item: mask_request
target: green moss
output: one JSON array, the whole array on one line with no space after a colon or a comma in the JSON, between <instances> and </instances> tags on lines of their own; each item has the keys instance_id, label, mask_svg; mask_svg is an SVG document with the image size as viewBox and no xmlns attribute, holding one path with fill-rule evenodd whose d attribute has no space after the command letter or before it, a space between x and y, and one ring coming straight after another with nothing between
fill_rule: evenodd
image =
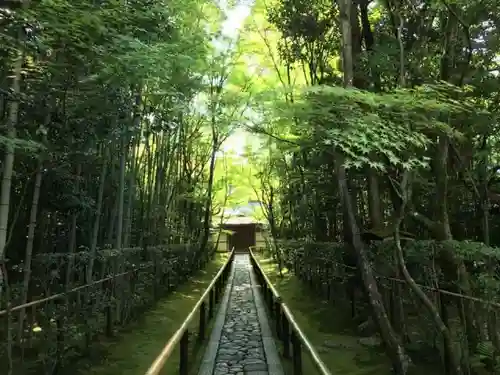
<instances>
[{"instance_id":1,"label":"green moss","mask_svg":"<svg viewBox=\"0 0 500 375\"><path fill-rule=\"evenodd\" d=\"M303 283L285 268L281 279L276 264L272 259L260 254L255 254L262 268L281 296L283 300L291 310L299 326L332 374L339 375L386 375L392 373L390 363L384 351L380 348L369 347L361 345L359 341L360 337L355 334L352 329L353 324L351 319L342 315L332 302L328 302L319 298ZM436 366L415 366L412 370L412 375L437 375L441 373ZM319 374L309 357L303 353L303 373L309 375ZM289 361L283 361L287 373L292 373Z\"/></svg>"},{"instance_id":2,"label":"green moss","mask_svg":"<svg viewBox=\"0 0 500 375\"><path fill-rule=\"evenodd\" d=\"M217 254L204 270L197 273L187 282L163 300L158 302L154 309L146 313L143 319L135 324L126 331L119 334L114 340L101 343L101 349L105 354L103 359L98 364L94 364L84 371L80 371L80 375L135 375L144 374L170 338L181 325L198 300L206 289L212 279L226 260L228 253ZM179 357L179 351L178 347L165 365L162 374L173 374L178 373ZM197 370L196 363L200 360L204 348L191 344L190 349L190 365L192 369ZM194 342L197 334L198 321L194 319L190 333L190 343Z\"/></svg>"},{"instance_id":3,"label":"green moss","mask_svg":"<svg viewBox=\"0 0 500 375\"><path fill-rule=\"evenodd\" d=\"M380 353L362 346L358 342L358 337L349 334L342 319L338 316L338 312L331 304L321 300L313 295L308 287L285 269L283 278L280 277L276 266L271 259L256 255L261 265L271 282L275 285L283 300L290 308L299 326L318 353L328 368L337 375L386 375L390 373L390 365L384 355ZM317 374L309 357L303 355L304 374ZM290 365L285 362L285 367Z\"/></svg>"}]
</instances>

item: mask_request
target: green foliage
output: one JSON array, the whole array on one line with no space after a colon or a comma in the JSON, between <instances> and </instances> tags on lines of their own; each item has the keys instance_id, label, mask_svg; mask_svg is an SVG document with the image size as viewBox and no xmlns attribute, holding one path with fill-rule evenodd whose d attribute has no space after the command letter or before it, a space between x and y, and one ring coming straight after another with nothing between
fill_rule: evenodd
<instances>
[{"instance_id":1,"label":"green foliage","mask_svg":"<svg viewBox=\"0 0 500 375\"><path fill-rule=\"evenodd\" d=\"M314 86L304 90L302 95L291 106L286 102L278 113L278 126L292 117L297 119L292 131L296 136L301 147L311 150L322 148L326 150L339 149L347 158L346 165L358 168L366 166L382 171L388 166L406 169L413 169L428 166L428 159L423 152L432 144L434 135L444 133L453 136L460 136L447 122L450 117L469 113L473 110L468 103L455 101L445 97L441 98L436 94L444 88L437 86L425 86L410 90L400 90L393 93L379 94L353 89L346 89L336 86Z\"/></svg>"},{"instance_id":2,"label":"green foliage","mask_svg":"<svg viewBox=\"0 0 500 375\"><path fill-rule=\"evenodd\" d=\"M379 246L353 249L316 244L350 242L357 232L393 231L392 227L406 192L400 187L403 177L412 176L405 188L413 193L404 206L401 229L419 240L404 239L404 254L410 273L422 286L451 332L466 372L490 373L494 371L495 355L477 355L476 351L487 352L481 340L490 341L499 319L490 315L490 307L483 303L461 302L449 295L439 300L432 291L436 286L488 301L497 301L499 228L498 141L499 86L497 57L499 53L498 4L473 2L400 3L349 2L351 38L341 38L343 16L339 6L322 0L302 1L277 0L270 2L258 0L246 45L253 50L259 65L267 69L266 77L254 79L259 83L256 107L262 116L253 123L253 132L268 137L264 157L254 157L263 196L267 197L278 220L273 238L284 247L281 256L315 290L336 288L335 305L346 302L357 303L357 296L344 289L346 282L362 293L368 282L353 278L358 264L373 268L383 300L371 295L372 303L382 303L392 319L386 322L401 337L411 342L405 347L414 359L427 357L440 362L441 336L434 336L438 326L428 315L421 300L415 298L406 283L388 280L399 273L394 261L395 247L390 239ZM345 71L354 88L342 88L341 71L351 58L353 68ZM348 208L357 222L344 222ZM498 340L491 340L495 353L500 350ZM337 175L339 161L348 169ZM305 242L296 249L293 241ZM358 313L367 314L364 304Z\"/></svg>"},{"instance_id":3,"label":"green foliage","mask_svg":"<svg viewBox=\"0 0 500 375\"><path fill-rule=\"evenodd\" d=\"M484 302L499 303L497 297L500 284L497 277L490 275L489 283L485 283L486 266L498 256L499 250L487 247L479 243L454 241L448 242L426 241L408 241L404 249L408 268L416 282L420 284L424 291L431 299L435 298L434 290L438 289L455 291L455 285L449 285L442 278L442 273L436 267L436 261L444 247L452 247L475 272L471 268L473 295L482 300L483 302L477 305L476 313L487 319L492 310ZM334 300L335 304L347 302L341 298L346 293L351 293L348 288L361 287L360 281L357 277L356 265L348 262L349 248L341 243L324 243L292 240L280 242L280 247L286 267L304 281L311 285L316 292L325 298ZM413 346L420 345L419 350L423 349L434 335L434 329L424 310L414 303L414 295L407 289L405 281L397 284L404 288L397 297L403 299L407 332L411 335L407 349L416 350ZM394 244L390 241L385 241L371 251L371 262L378 281L378 285L384 295L395 293L393 279L400 279L394 259ZM491 370L494 363L494 350L491 342L479 342L471 359L473 367ZM457 340L464 340L464 333L460 327L455 327L452 333ZM388 314L395 313L394 306L387 304ZM362 313L365 305L358 305L358 313ZM449 306L450 314L460 313ZM448 295L442 294L441 299ZM416 321L413 317L420 317ZM334 289L336 294L331 294ZM422 318L426 323L422 324Z\"/></svg>"},{"instance_id":4,"label":"green foliage","mask_svg":"<svg viewBox=\"0 0 500 375\"><path fill-rule=\"evenodd\" d=\"M62 299L39 305L36 310L3 315L1 335L0 372L55 373L81 355L86 355L91 343L106 326L106 319L122 328L165 293L181 282L206 259L210 246L200 246L202 235L210 223L203 220L213 198L206 179L213 142L205 130L212 125L209 118L193 111L194 98L210 91L203 77L213 68L211 41L215 34L204 27L208 24L220 24L215 5L197 0L181 0L174 3L163 0L101 1L77 0L44 0L0 10L1 74L0 116L4 125L14 125L17 138L5 134L0 137L0 143L14 150L13 176L7 175L10 167L2 164L4 184L11 181L10 198L3 201L3 214L9 203L6 251L9 285L1 285L0 311L5 308L4 297L14 306L78 287L82 288ZM221 134L234 127L241 101L226 94L227 100L221 100L221 122L214 127ZM84 287L85 283L124 273L112 281ZM17 71L16 57L22 57L22 72ZM11 79L21 72L20 87ZM33 335L33 322L42 330Z\"/></svg>"},{"instance_id":5,"label":"green foliage","mask_svg":"<svg viewBox=\"0 0 500 375\"><path fill-rule=\"evenodd\" d=\"M149 247L146 252L143 248L116 250L101 250L97 259L95 279L111 278L107 282L98 281L93 287L82 288L78 291L68 293L67 297L52 301L38 307L30 317L32 324L27 325L25 335L31 337L31 344L28 355L24 359L14 356L16 371L22 371L26 373L47 374L51 373L51 368L68 366L89 352L91 343L90 338L102 333L122 328L139 317L142 312L186 280L188 276L206 264L207 258L196 259L197 247L182 245L165 247ZM42 296L59 293L65 291L57 280L63 278L70 256L63 254L38 255L34 261L33 289ZM78 281L82 286L86 280L82 277L90 259L87 251L73 254L72 259L75 265L75 275L81 277ZM17 317L9 323L13 340L17 343ZM5 357L6 341L0 349L0 356ZM0 369L5 370L9 364L5 361L0 364Z\"/></svg>"}]
</instances>

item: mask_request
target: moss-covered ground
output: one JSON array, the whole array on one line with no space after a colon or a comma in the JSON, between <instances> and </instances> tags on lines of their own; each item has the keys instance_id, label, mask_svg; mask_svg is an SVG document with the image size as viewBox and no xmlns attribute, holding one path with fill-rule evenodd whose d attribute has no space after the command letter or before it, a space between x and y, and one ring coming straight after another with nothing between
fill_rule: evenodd
<instances>
[{"instance_id":1,"label":"moss-covered ground","mask_svg":"<svg viewBox=\"0 0 500 375\"><path fill-rule=\"evenodd\" d=\"M208 263L205 269L196 273L187 282L180 286L166 298L158 302L154 308L148 312L137 322L128 327L126 331L121 332L112 340L101 342L99 346L99 359L96 364L95 359L89 362L87 368L79 371L79 375L143 375L171 337L181 325L209 284L226 260L228 255L223 253L216 255L212 261ZM179 349L177 348L164 367L161 374L170 375L178 373L179 359ZM190 345L190 358L189 365L192 373L196 372L204 348L194 345ZM192 325L190 342L194 342L197 334L198 323L196 318Z\"/></svg>"},{"instance_id":2,"label":"moss-covered ground","mask_svg":"<svg viewBox=\"0 0 500 375\"><path fill-rule=\"evenodd\" d=\"M285 269L281 278L277 266L271 258L261 254L256 254L259 263L271 282L276 288L281 297L291 310L299 326L332 374L339 375L386 375L391 374L391 366L383 350L379 347L369 347L360 343L360 337L353 331L353 324L349 317L343 317L332 303L319 298L303 283L296 277ZM314 375L318 373L315 369L310 358L303 353L303 373L307 375ZM416 374L434 374L426 369L416 368ZM292 374L289 361L283 361L288 373Z\"/></svg>"}]
</instances>

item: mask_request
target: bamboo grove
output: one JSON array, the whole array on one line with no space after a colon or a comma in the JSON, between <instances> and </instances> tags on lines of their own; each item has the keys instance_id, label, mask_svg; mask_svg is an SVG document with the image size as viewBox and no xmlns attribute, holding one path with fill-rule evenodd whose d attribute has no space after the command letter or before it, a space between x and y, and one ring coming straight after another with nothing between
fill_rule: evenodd
<instances>
[{"instance_id":1,"label":"bamboo grove","mask_svg":"<svg viewBox=\"0 0 500 375\"><path fill-rule=\"evenodd\" d=\"M422 363L449 375L498 373L500 360L498 280L499 249L498 108L500 88L498 78L498 4L491 1L388 1L256 0L240 41L221 34L222 2L142 0L122 1L13 0L0 2L2 149L0 201L0 315L1 325L0 372L54 374L69 368L73 360L88 353L92 342L126 324L206 262L210 254L209 232L212 214L227 204L212 200L217 193L216 155L236 127L252 128L253 138L264 140L261 151L246 153L252 169L259 169L252 183L262 203L272 237L270 245L279 264L293 271L325 298L380 340L396 374L422 373ZM49 299L35 306L22 303L45 297ZM222 39L217 48L212 41Z\"/></svg>"},{"instance_id":2,"label":"bamboo grove","mask_svg":"<svg viewBox=\"0 0 500 375\"><path fill-rule=\"evenodd\" d=\"M0 372L4 374L56 374L74 363L74 359L88 354L93 341L133 320L154 302L206 263L212 252L209 240L215 156L227 134L238 104L235 100L225 106L222 87L229 78L231 60L223 53L214 54L211 42L214 37L222 38L218 29L224 14L212 4L194 0L181 1L171 4L161 0L106 1L66 0L29 1L0 1L1 75L0 111L3 127L1 142L3 151L0 205L0 319L1 323Z\"/></svg>"},{"instance_id":3,"label":"bamboo grove","mask_svg":"<svg viewBox=\"0 0 500 375\"><path fill-rule=\"evenodd\" d=\"M321 1L257 1L254 20L247 27L267 53L267 69L274 71L275 86L261 95L265 120L255 123L253 131L270 139L259 155L253 155L260 168L261 199L270 225L275 258L346 315L356 328L380 339L396 374L422 373L425 363L437 374L498 374L500 346L499 332L498 225L498 101L500 90L498 75L498 4L486 1Z\"/></svg>"}]
</instances>

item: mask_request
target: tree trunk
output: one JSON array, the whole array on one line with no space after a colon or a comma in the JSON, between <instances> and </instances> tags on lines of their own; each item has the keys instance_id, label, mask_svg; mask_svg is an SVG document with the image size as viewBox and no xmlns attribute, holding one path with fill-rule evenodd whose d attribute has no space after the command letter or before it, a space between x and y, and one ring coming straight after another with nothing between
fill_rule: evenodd
<instances>
[{"instance_id":1,"label":"tree trunk","mask_svg":"<svg viewBox=\"0 0 500 375\"><path fill-rule=\"evenodd\" d=\"M212 196L214 177L215 171L216 155L218 148L219 144L219 140L215 128L216 126L214 114L212 117L212 149L210 159L208 184L206 200L204 218L204 225L201 243L200 244L200 255L205 252L208 244L210 234L211 218L211 214Z\"/></svg>"},{"instance_id":2,"label":"tree trunk","mask_svg":"<svg viewBox=\"0 0 500 375\"><path fill-rule=\"evenodd\" d=\"M6 143L4 158L2 165L3 169L3 173L0 191L0 305L1 307L2 294L4 287L4 280L8 276L3 274L6 251L8 228L11 190L15 151L11 141ZM12 81L10 90L12 96L8 106L7 137L13 141L16 137L16 126L18 121L19 107L19 100L22 66L24 59L24 52L20 50L16 52L16 56L12 66ZM19 38L22 38L22 31L19 31Z\"/></svg>"},{"instance_id":3,"label":"tree trunk","mask_svg":"<svg viewBox=\"0 0 500 375\"><path fill-rule=\"evenodd\" d=\"M28 228L27 241L26 243L25 256L21 304L27 303L31 273L31 266L33 249L36 225L37 225L38 209L43 172L43 161L40 159L35 179L32 202L30 212L30 220ZM21 308L19 316L19 321L18 338L20 341L23 337L23 334L25 314L25 309Z\"/></svg>"},{"instance_id":4,"label":"tree trunk","mask_svg":"<svg viewBox=\"0 0 500 375\"><path fill-rule=\"evenodd\" d=\"M409 361L405 354L404 349L391 325L384 306L382 297L379 291L373 271L364 245L361 239L360 231L356 221L355 212L352 202L352 198L349 191L343 159L342 155L336 152L334 159L334 165L339 191L344 208L344 225L349 233L352 241L352 246L356 255L358 265L375 321L378 327L388 355L391 360L394 371L397 375L406 375L408 371ZM351 88L353 83L352 41L351 22L351 14L352 4L351 0L339 0L340 11L343 53L344 85L347 88Z\"/></svg>"},{"instance_id":5,"label":"tree trunk","mask_svg":"<svg viewBox=\"0 0 500 375\"><path fill-rule=\"evenodd\" d=\"M88 264L86 282L88 283L92 282L93 274L93 268L95 260L98 242L98 236L99 232L101 215L103 203L104 191L105 186L109 154L109 149L103 144L104 152L104 158L99 181L99 187L94 222L93 227L91 243L89 251L90 255L89 266Z\"/></svg>"},{"instance_id":6,"label":"tree trunk","mask_svg":"<svg viewBox=\"0 0 500 375\"><path fill-rule=\"evenodd\" d=\"M370 219L371 229L380 229L384 226L382 209L381 200L381 196L378 176L376 171L372 169L368 169L368 208Z\"/></svg>"},{"instance_id":7,"label":"tree trunk","mask_svg":"<svg viewBox=\"0 0 500 375\"><path fill-rule=\"evenodd\" d=\"M397 262L404 279L416 296L428 311L436 328L441 334L443 338L445 346L444 350L446 354L447 362L449 363L448 372L449 375L463 375L460 360L455 352L452 338L449 329L441 317L439 311L411 276L406 266L403 251L401 244L400 227L404 216L404 212L408 198L411 194L409 178L408 172L405 172L401 186L401 191L403 192L402 203L398 212L396 212L396 219L394 225L394 236L396 248Z\"/></svg>"},{"instance_id":8,"label":"tree trunk","mask_svg":"<svg viewBox=\"0 0 500 375\"><path fill-rule=\"evenodd\" d=\"M68 259L66 273L65 284L67 289L69 290L72 282L72 276L74 261L75 254L76 250L77 232L77 224L78 210L75 209L75 212L71 216L71 227L69 243ZM76 196L79 192L80 188L80 178L82 170L82 166L81 163L78 163L76 169L76 178L74 191Z\"/></svg>"},{"instance_id":9,"label":"tree trunk","mask_svg":"<svg viewBox=\"0 0 500 375\"><path fill-rule=\"evenodd\" d=\"M388 355L391 360L394 370L397 375L404 375L408 373L409 361L405 354L404 349L399 340L391 325L384 306L382 297L378 289L377 283L364 245L361 239L359 228L357 225L347 184L345 169L342 164L342 157L337 155L335 163L335 169L339 190L347 215L347 221L344 225L348 225L352 238L352 245L356 255L358 265L375 321L378 327Z\"/></svg>"},{"instance_id":10,"label":"tree trunk","mask_svg":"<svg viewBox=\"0 0 500 375\"><path fill-rule=\"evenodd\" d=\"M132 215L134 203L135 189L135 181L138 168L136 161L139 148L138 142L134 140L131 145L130 152L132 156L129 163L130 165L130 169L128 173L128 181L127 202L127 206L125 211L124 220L124 225L123 246L127 249L130 245L130 241L132 225Z\"/></svg>"},{"instance_id":11,"label":"tree trunk","mask_svg":"<svg viewBox=\"0 0 500 375\"><path fill-rule=\"evenodd\" d=\"M120 137L120 162L119 177L118 200L116 220L116 227L115 250L122 250L123 229L124 207L125 181L127 152L126 151L127 146L126 143L126 135L122 134Z\"/></svg>"}]
</instances>

